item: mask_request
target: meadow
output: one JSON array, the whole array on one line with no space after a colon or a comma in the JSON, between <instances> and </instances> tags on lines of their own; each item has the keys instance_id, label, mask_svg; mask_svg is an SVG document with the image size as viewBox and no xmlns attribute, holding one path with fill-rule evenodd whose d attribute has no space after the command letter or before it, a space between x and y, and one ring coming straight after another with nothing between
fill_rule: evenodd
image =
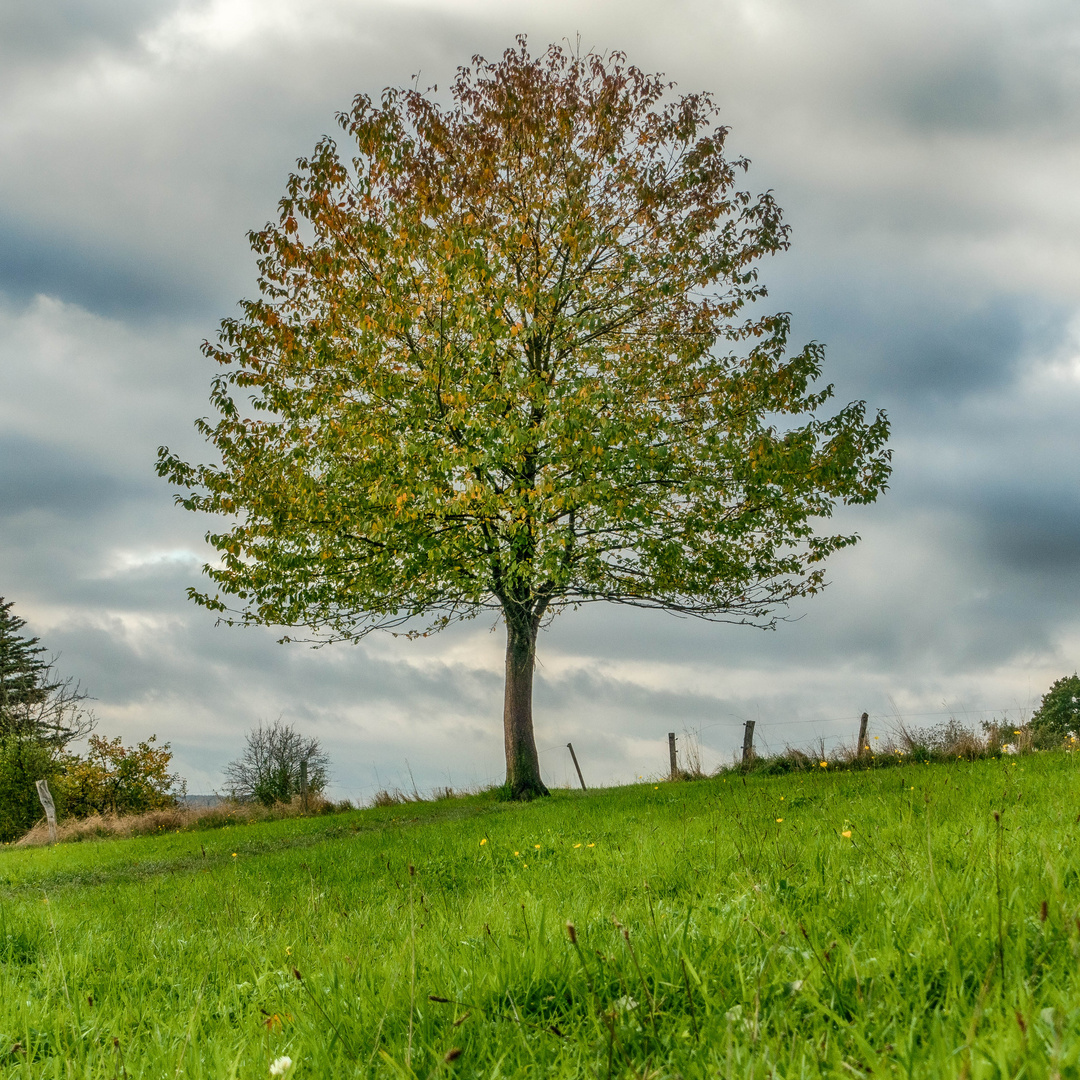
<instances>
[{"instance_id":1,"label":"meadow","mask_svg":"<svg viewBox=\"0 0 1080 1080\"><path fill-rule=\"evenodd\" d=\"M0 1073L5 1077L269 1077L452 1077L1080 1077L1080 824L1079 759L1069 753L852 772L715 778L556 795L528 806L498 802L492 794L199 831L0 851Z\"/></svg>"}]
</instances>

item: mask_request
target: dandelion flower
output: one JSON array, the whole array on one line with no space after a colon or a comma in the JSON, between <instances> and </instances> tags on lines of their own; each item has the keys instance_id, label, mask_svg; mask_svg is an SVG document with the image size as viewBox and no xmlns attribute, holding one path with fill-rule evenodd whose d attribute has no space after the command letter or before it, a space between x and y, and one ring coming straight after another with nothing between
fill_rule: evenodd
<instances>
[{"instance_id":1,"label":"dandelion flower","mask_svg":"<svg viewBox=\"0 0 1080 1080\"><path fill-rule=\"evenodd\" d=\"M840 834L845 838L851 838L852 834L852 830L845 830Z\"/></svg>"},{"instance_id":2,"label":"dandelion flower","mask_svg":"<svg viewBox=\"0 0 1080 1080\"><path fill-rule=\"evenodd\" d=\"M237 857L237 853L233 852L235 853L232 853L232 857L235 858Z\"/></svg>"},{"instance_id":3,"label":"dandelion flower","mask_svg":"<svg viewBox=\"0 0 1080 1080\"><path fill-rule=\"evenodd\" d=\"M541 849L541 845L539 844L535 844L534 847L536 850L540 850Z\"/></svg>"},{"instance_id":4,"label":"dandelion flower","mask_svg":"<svg viewBox=\"0 0 1080 1080\"><path fill-rule=\"evenodd\" d=\"M487 838L485 837L480 840L480 846L484 846L487 842Z\"/></svg>"},{"instance_id":5,"label":"dandelion flower","mask_svg":"<svg viewBox=\"0 0 1080 1080\"><path fill-rule=\"evenodd\" d=\"M582 847L582 843L575 843L573 846L575 849L578 848Z\"/></svg>"},{"instance_id":6,"label":"dandelion flower","mask_svg":"<svg viewBox=\"0 0 1080 1080\"><path fill-rule=\"evenodd\" d=\"M514 851L514 856L520 856L520 852L518 851Z\"/></svg>"},{"instance_id":7,"label":"dandelion flower","mask_svg":"<svg viewBox=\"0 0 1080 1080\"><path fill-rule=\"evenodd\" d=\"M291 1058L287 1056L283 1056L276 1059L270 1064L269 1070L270 1076L282 1076L291 1068L293 1063Z\"/></svg>"},{"instance_id":8,"label":"dandelion flower","mask_svg":"<svg viewBox=\"0 0 1080 1080\"><path fill-rule=\"evenodd\" d=\"M829 766L828 765L827 761L821 761L820 763L820 767L822 768L826 768Z\"/></svg>"},{"instance_id":9,"label":"dandelion flower","mask_svg":"<svg viewBox=\"0 0 1080 1080\"><path fill-rule=\"evenodd\" d=\"M590 848L594 847L596 845L593 843L588 843L590 844L585 845Z\"/></svg>"},{"instance_id":10,"label":"dandelion flower","mask_svg":"<svg viewBox=\"0 0 1080 1080\"><path fill-rule=\"evenodd\" d=\"M782 818L777 818L776 821L776 823L782 823L784 819Z\"/></svg>"}]
</instances>

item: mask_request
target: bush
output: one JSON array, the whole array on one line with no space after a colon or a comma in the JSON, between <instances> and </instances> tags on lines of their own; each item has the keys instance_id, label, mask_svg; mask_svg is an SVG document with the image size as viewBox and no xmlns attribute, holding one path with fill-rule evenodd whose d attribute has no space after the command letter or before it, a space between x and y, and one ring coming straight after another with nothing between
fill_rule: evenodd
<instances>
[{"instance_id":1,"label":"bush","mask_svg":"<svg viewBox=\"0 0 1080 1080\"><path fill-rule=\"evenodd\" d=\"M11 842L29 830L37 820L44 818L44 812L38 797L35 781L43 779L48 781L58 814L63 813L64 795L61 778L62 764L56 757L52 747L33 737L9 736L0 741L0 842Z\"/></svg>"},{"instance_id":2,"label":"bush","mask_svg":"<svg viewBox=\"0 0 1080 1080\"><path fill-rule=\"evenodd\" d=\"M186 788L179 776L168 772L172 757L169 743L155 747L156 735L134 747L124 747L119 737L110 740L97 736L90 736L87 758L68 757L61 785L67 813L80 819L95 814L138 814L175 807Z\"/></svg>"},{"instance_id":3,"label":"bush","mask_svg":"<svg viewBox=\"0 0 1080 1080\"><path fill-rule=\"evenodd\" d=\"M1031 719L1030 725L1040 740L1050 739L1058 743L1072 732L1080 733L1080 676L1075 674L1057 679L1044 696L1040 706Z\"/></svg>"}]
</instances>

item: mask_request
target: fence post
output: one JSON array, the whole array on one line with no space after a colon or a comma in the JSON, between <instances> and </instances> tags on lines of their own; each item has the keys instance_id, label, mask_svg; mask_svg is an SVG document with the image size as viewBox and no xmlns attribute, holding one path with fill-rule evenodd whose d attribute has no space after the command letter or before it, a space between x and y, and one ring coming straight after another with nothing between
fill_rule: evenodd
<instances>
[{"instance_id":1,"label":"fence post","mask_svg":"<svg viewBox=\"0 0 1080 1080\"><path fill-rule=\"evenodd\" d=\"M57 839L55 805L46 779L35 781L38 796L46 815L51 842L55 843Z\"/></svg>"},{"instance_id":2,"label":"fence post","mask_svg":"<svg viewBox=\"0 0 1080 1080\"><path fill-rule=\"evenodd\" d=\"M756 721L749 720L744 722L744 737L742 751L742 765L745 767L751 763L754 757L753 736Z\"/></svg>"},{"instance_id":3,"label":"fence post","mask_svg":"<svg viewBox=\"0 0 1080 1080\"><path fill-rule=\"evenodd\" d=\"M864 712L861 714L857 750L857 757L862 757L866 750L868 749L867 742L868 713Z\"/></svg>"},{"instance_id":4,"label":"fence post","mask_svg":"<svg viewBox=\"0 0 1080 1080\"><path fill-rule=\"evenodd\" d=\"M305 813L307 813L309 808L308 803L308 763L306 759L300 762L300 790L302 801L302 806Z\"/></svg>"},{"instance_id":5,"label":"fence post","mask_svg":"<svg viewBox=\"0 0 1080 1080\"><path fill-rule=\"evenodd\" d=\"M676 736L674 732L669 732L668 736L670 769L669 776L671 780L677 779L678 775L676 744Z\"/></svg>"},{"instance_id":6,"label":"fence post","mask_svg":"<svg viewBox=\"0 0 1080 1080\"><path fill-rule=\"evenodd\" d=\"M581 787L583 791L587 790L572 743L568 742L567 747L569 750L578 776Z\"/></svg>"}]
</instances>

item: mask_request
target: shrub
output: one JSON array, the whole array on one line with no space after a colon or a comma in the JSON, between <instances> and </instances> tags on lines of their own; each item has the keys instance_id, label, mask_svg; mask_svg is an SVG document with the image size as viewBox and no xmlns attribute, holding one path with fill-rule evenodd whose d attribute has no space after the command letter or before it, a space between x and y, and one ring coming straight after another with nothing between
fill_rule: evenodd
<instances>
[{"instance_id":1,"label":"shrub","mask_svg":"<svg viewBox=\"0 0 1080 1080\"><path fill-rule=\"evenodd\" d=\"M1071 732L1080 732L1080 676L1075 674L1057 679L1044 696L1040 706L1031 719L1030 725L1040 740L1048 738L1058 743Z\"/></svg>"},{"instance_id":2,"label":"shrub","mask_svg":"<svg viewBox=\"0 0 1080 1080\"><path fill-rule=\"evenodd\" d=\"M43 778L48 781L59 814L63 812L64 796L61 778L62 764L56 757L52 747L35 738L10 735L0 741L0 842L10 842L29 830L38 819L43 819L44 814L34 782Z\"/></svg>"},{"instance_id":3,"label":"shrub","mask_svg":"<svg viewBox=\"0 0 1080 1080\"><path fill-rule=\"evenodd\" d=\"M119 737L110 740L97 736L90 736L87 758L68 757L61 785L67 812L74 817L83 818L95 814L139 814L176 806L185 789L184 783L179 776L168 771L172 756L169 745L155 746L156 735L134 747L125 747Z\"/></svg>"}]
</instances>

